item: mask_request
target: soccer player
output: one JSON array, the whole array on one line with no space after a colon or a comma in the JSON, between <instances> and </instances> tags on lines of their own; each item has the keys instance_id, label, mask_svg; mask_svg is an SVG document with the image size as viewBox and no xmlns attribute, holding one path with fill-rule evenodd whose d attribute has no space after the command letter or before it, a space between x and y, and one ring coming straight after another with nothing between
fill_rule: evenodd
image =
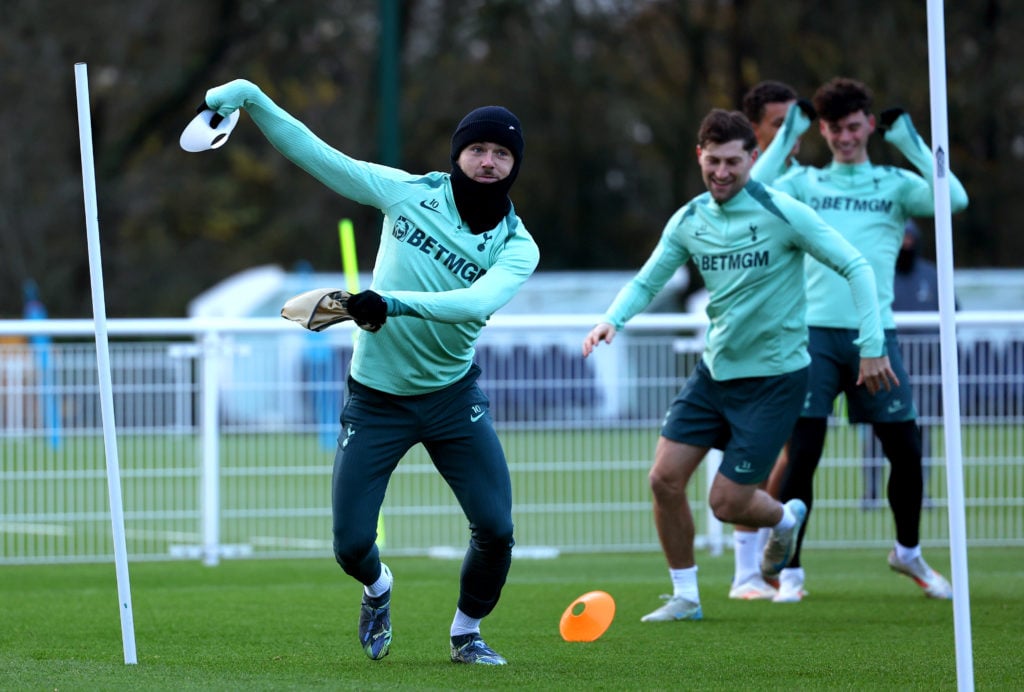
<instances>
[{"instance_id":1,"label":"soccer player","mask_svg":"<svg viewBox=\"0 0 1024 692\"><path fill-rule=\"evenodd\" d=\"M733 530L734 550L734 574L729 593L729 598L744 600L770 600L777 594L777 588L763 579L759 567L759 557L767 542L770 529L735 525ZM789 107L798 101L797 92L789 85L778 81L768 80L757 83L742 98L742 110L751 123L757 142L758 152L764 152L783 124ZM787 461L787 446L783 445L769 477L759 486L778 500L781 480ZM782 164L780 173L796 164L795 156L799 153L799 138Z\"/></svg>"},{"instance_id":2,"label":"soccer player","mask_svg":"<svg viewBox=\"0 0 1024 692\"><path fill-rule=\"evenodd\" d=\"M709 506L720 521L773 529L760 563L764 578L775 578L788 561L806 510L798 499L784 505L757 487L768 475L807 394L807 363L803 261L807 252L837 271L856 299L856 311L860 324L860 382L874 392L896 384L886 356L874 288L874 277L865 259L811 209L750 179L750 170L757 156L755 135L743 113L714 109L703 119L698 133L697 159L707 191L677 210L666 223L657 247L636 276L621 289L603 318L583 340L582 353L586 358L600 342L610 343L626 322L645 308L678 268L692 259L710 292L707 312L710 323L701 360L669 408L657 444L649 479L653 496L654 521L667 562L674 591L665 604L641 618L645 622L702 619L694 553L694 525L687 497L688 481L710 448L722 449L724 457L709 491Z\"/></svg>"},{"instance_id":3,"label":"soccer player","mask_svg":"<svg viewBox=\"0 0 1024 692\"><path fill-rule=\"evenodd\" d=\"M837 77L817 89L812 104L820 119L819 130L832 154L832 163L824 168L803 167L776 179L777 162L791 149L792 141L811 125L804 111L791 107L781 132L754 168L753 177L809 204L867 258L875 272L877 298L886 332L886 351L900 384L878 396L869 396L856 383L857 357L853 298L825 266L810 259L807 263L809 346L812 359L809 395L791 436L788 469L781 492L782 499L800 498L810 511L813 503L813 476L822 454L829 415L840 391L846 394L851 423L870 423L892 467L887 492L896 527L896 543L887 560L892 569L913 579L930 598L949 599L953 593L948 582L924 561L918 539L923 492L921 439L909 379L902 363L892 310L895 265L909 216L934 216L931 152L901 109L883 111L878 122L872 112L872 93L866 85L854 79ZM867 153L868 139L880 125L885 141L895 146L921 174L903 168L872 165ZM796 602L802 600L805 574L799 557L806 526L802 528L792 564L782 572L776 602ZM950 201L953 212L966 208L968 199L961 182L950 172Z\"/></svg>"},{"instance_id":4,"label":"soccer player","mask_svg":"<svg viewBox=\"0 0 1024 692\"><path fill-rule=\"evenodd\" d=\"M450 631L452 662L497 665L507 662L480 637L480 623L496 606L510 567L513 536L510 475L504 453L494 428L488 400L476 383L481 370L473 362L474 346L488 317L512 298L538 265L539 250L507 197L523 163L524 137L518 118L501 106L474 109L458 123L451 140L451 171L418 175L352 159L324 142L247 80L237 80L207 91L206 104L224 117L243 107L270 142L286 157L340 195L382 210L384 218L371 288L348 299L348 311L358 323L383 326L377 331L360 331L352 360L334 467L332 501L335 558L344 571L364 585L358 628L359 644L370 659L378 660L389 654L392 637L390 605L394 579L375 546L377 520L389 480L402 456L414 445L421 442L463 509L470 527L470 539L462 566L459 597Z\"/></svg>"},{"instance_id":5,"label":"soccer player","mask_svg":"<svg viewBox=\"0 0 1024 692\"><path fill-rule=\"evenodd\" d=\"M785 121L789 108L798 101L798 95L794 88L782 82L771 80L767 80L758 83L746 92L742 100L742 110L752 125L757 141L758 150L763 154ZM779 171L780 173L795 165L801 142L797 137L788 155L782 160Z\"/></svg>"}]
</instances>

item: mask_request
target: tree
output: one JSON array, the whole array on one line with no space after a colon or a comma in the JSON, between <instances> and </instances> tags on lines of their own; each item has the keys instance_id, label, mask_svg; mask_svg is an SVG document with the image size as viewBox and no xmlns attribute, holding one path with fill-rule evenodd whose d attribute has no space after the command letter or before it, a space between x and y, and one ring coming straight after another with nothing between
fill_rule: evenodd
<instances>
[{"instance_id":1,"label":"tree","mask_svg":"<svg viewBox=\"0 0 1024 692\"><path fill-rule=\"evenodd\" d=\"M75 61L88 62L108 313L112 316L181 315L193 296L240 269L271 262L287 267L308 259L318 271L338 269L337 220L349 216L358 230L361 266L372 267L381 214L334 195L275 152L245 115L226 148L190 155L177 148L177 137L209 87L240 76L250 78L327 142L358 158L378 161L380 0L332 0L315 4L268 0L216 0L210 2L7 0L0 6L0 81L8 106L0 111L4 141L0 163L0 316L20 316L22 283L35 278L52 317L91 315L73 72ZM447 170L451 131L461 114L483 103L503 103L521 116L528 145L512 201L542 247L542 269L634 268L649 253L672 210L703 189L693 157L699 119L711 106L736 107L743 92L761 78L783 79L807 94L836 73L858 77L873 86L878 107L904 105L925 137L929 136L927 40L924 4L853 0L828 3L685 0L406 0L400 18L400 167L410 171ZM957 266L1018 265L1024 242L1014 227L1024 201L1016 191L1016 170L1024 156L1024 98L1016 86L1024 3L986 0L946 5L950 162L972 196L970 208L955 219ZM807 134L801 156L809 163L822 163L827 153L816 133ZM870 150L875 161L906 165L891 148L877 141Z\"/></svg>"}]
</instances>

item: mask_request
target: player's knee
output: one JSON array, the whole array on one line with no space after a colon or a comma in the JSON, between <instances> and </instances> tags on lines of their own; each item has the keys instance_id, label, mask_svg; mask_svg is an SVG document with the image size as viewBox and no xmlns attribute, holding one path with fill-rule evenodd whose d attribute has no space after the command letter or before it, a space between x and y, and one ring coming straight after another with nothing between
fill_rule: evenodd
<instances>
[{"instance_id":1,"label":"player's knee","mask_svg":"<svg viewBox=\"0 0 1024 692\"><path fill-rule=\"evenodd\" d=\"M336 561L346 573L351 574L357 573L363 563L373 550L375 543L374 537L354 538L351 535L335 535L334 544L334 553Z\"/></svg>"},{"instance_id":2,"label":"player's knee","mask_svg":"<svg viewBox=\"0 0 1024 692\"><path fill-rule=\"evenodd\" d=\"M474 527L471 532L471 542L475 550L481 553L496 555L510 555L514 542L512 522L503 523L499 526L491 528Z\"/></svg>"},{"instance_id":3,"label":"player's knee","mask_svg":"<svg viewBox=\"0 0 1024 692\"><path fill-rule=\"evenodd\" d=\"M712 493L709 497L709 506L716 519L722 522L729 523L739 523L744 514L746 508L747 502L741 500L726 493Z\"/></svg>"},{"instance_id":4,"label":"player's knee","mask_svg":"<svg viewBox=\"0 0 1024 692\"><path fill-rule=\"evenodd\" d=\"M684 496L686 491L685 484L678 478L673 475L668 475L664 473L656 466L649 473L649 485L655 500L661 503L670 503L677 502Z\"/></svg>"},{"instance_id":5,"label":"player's knee","mask_svg":"<svg viewBox=\"0 0 1024 692\"><path fill-rule=\"evenodd\" d=\"M882 443L883 451L894 467L899 466L919 467L921 465L922 451L921 431L914 420L891 423L875 423L874 432Z\"/></svg>"}]
</instances>

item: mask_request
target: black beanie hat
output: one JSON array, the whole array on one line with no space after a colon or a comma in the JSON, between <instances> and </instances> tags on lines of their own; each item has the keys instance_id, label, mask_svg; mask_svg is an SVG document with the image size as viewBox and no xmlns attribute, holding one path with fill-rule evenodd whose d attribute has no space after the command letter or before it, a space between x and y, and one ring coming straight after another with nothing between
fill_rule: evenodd
<instances>
[{"instance_id":1,"label":"black beanie hat","mask_svg":"<svg viewBox=\"0 0 1024 692\"><path fill-rule=\"evenodd\" d=\"M452 137L451 146L451 160L454 165L465 147L475 142L493 142L508 148L514 156L514 165L517 170L523 156L524 140L519 120L510 110L500 106L485 106L473 110L461 120Z\"/></svg>"}]
</instances>

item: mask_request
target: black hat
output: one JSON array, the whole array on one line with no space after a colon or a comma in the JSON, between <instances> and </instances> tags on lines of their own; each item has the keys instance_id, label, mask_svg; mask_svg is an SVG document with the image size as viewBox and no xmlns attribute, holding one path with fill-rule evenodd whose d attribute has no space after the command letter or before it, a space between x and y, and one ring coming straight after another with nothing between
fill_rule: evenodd
<instances>
[{"instance_id":1,"label":"black hat","mask_svg":"<svg viewBox=\"0 0 1024 692\"><path fill-rule=\"evenodd\" d=\"M517 117L508 109L498 106L485 106L473 110L461 120L452 137L451 159L454 164L464 148L470 144L477 142L493 142L508 148L514 156L514 164L517 169L521 161L525 144L520 123Z\"/></svg>"}]
</instances>

